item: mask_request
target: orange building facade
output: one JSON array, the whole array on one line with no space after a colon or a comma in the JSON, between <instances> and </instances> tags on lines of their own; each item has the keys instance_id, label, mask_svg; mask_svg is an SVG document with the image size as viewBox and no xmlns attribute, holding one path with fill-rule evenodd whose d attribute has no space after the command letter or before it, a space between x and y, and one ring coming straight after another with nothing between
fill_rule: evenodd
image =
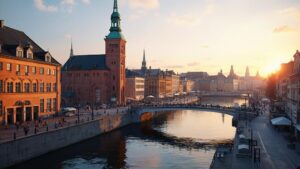
<instances>
[{"instance_id":1,"label":"orange building facade","mask_svg":"<svg viewBox=\"0 0 300 169\"><path fill-rule=\"evenodd\" d=\"M0 123L5 124L13 124L17 122L21 123L27 121L31 121L52 115L60 111L60 97L61 93L60 84L60 64L53 58L49 52L43 50L24 33L5 26L2 20L1 22L0 33Z\"/></svg>"}]
</instances>

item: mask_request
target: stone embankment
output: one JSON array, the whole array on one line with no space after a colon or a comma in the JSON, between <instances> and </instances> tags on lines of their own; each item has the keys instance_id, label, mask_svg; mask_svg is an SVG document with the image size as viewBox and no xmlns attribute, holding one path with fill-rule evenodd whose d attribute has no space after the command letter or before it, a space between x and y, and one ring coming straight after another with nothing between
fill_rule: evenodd
<instances>
[{"instance_id":1,"label":"stone embankment","mask_svg":"<svg viewBox=\"0 0 300 169\"><path fill-rule=\"evenodd\" d=\"M85 140L99 135L125 126L132 123L139 122L140 118L139 116L131 113L127 113L123 114L119 114L101 117L102 118L97 119L73 126L65 127L50 131L10 141L0 144L0 168L5 168L25 161L44 154Z\"/></svg>"}]
</instances>

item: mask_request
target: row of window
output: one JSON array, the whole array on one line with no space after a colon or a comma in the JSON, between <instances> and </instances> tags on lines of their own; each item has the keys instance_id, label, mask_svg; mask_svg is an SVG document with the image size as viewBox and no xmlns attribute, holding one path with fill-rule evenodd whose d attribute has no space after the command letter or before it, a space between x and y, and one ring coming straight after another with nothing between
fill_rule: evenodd
<instances>
[{"instance_id":1,"label":"row of window","mask_svg":"<svg viewBox=\"0 0 300 169\"><path fill-rule=\"evenodd\" d=\"M44 99L40 99L40 111L41 113L46 112L49 112L56 111L57 107L57 99L55 98L51 99L51 98L47 99L46 100L46 111L45 110L44 103ZM0 100L0 115L1 117L4 113L3 106L3 102L4 101Z\"/></svg>"},{"instance_id":2,"label":"row of window","mask_svg":"<svg viewBox=\"0 0 300 169\"><path fill-rule=\"evenodd\" d=\"M23 83L23 84L19 82L13 83L15 82L8 82L6 83L6 87L4 87L4 84L2 80L0 80L0 93L19 93L42 92L55 92L57 91L57 87L56 83L50 84L52 83L46 83L46 85L45 87L45 83Z\"/></svg>"},{"instance_id":3,"label":"row of window","mask_svg":"<svg viewBox=\"0 0 300 169\"><path fill-rule=\"evenodd\" d=\"M51 98L47 99L46 100L46 111L45 110L45 106L44 108L45 104L45 99L40 99L40 111L41 113L46 112L49 112L56 111L57 107L57 99L55 98L51 99Z\"/></svg>"},{"instance_id":4,"label":"row of window","mask_svg":"<svg viewBox=\"0 0 300 169\"><path fill-rule=\"evenodd\" d=\"M23 66L24 66L24 71L25 75L27 75L31 72L32 74L36 74L37 72L37 68L35 66L21 65ZM48 68L46 71L47 75L55 75L56 73L57 72L53 69ZM16 74L19 75L20 75L21 71L21 66L20 64L17 64L15 68ZM6 70L9 71L13 71L12 64L13 63L6 63ZM41 67L40 67L38 71L40 72L38 73L42 75L45 74L45 68ZM0 62L0 70L3 70L3 64L4 63Z\"/></svg>"},{"instance_id":5,"label":"row of window","mask_svg":"<svg viewBox=\"0 0 300 169\"><path fill-rule=\"evenodd\" d=\"M89 76L93 77L91 76L96 77L96 76L99 77L102 75L99 73L94 73L88 74L90 73L84 73L83 76L86 77L91 77ZM75 73L77 74L73 73L75 74L69 73L66 75L69 77L75 76L73 77L79 77L82 75L79 73ZM107 73L104 73L105 78L107 75Z\"/></svg>"}]
</instances>

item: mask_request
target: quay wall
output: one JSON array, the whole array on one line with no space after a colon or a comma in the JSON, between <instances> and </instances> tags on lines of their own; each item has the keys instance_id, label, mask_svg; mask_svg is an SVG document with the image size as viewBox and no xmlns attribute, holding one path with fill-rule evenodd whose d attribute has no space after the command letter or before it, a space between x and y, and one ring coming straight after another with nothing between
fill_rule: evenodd
<instances>
[{"instance_id":1,"label":"quay wall","mask_svg":"<svg viewBox=\"0 0 300 169\"><path fill-rule=\"evenodd\" d=\"M101 134L106 133L133 123L138 123L142 121L146 121L151 119L162 114L166 111L182 109L188 109L183 107L176 108L146 108L123 114L111 115L104 116L99 119L94 120L86 122L72 126L60 128L59 129L41 133L11 141L5 142L0 144L0 169L12 166L42 155L79 142L92 138ZM232 110L203 109L196 107L190 109L208 110L220 112L232 115Z\"/></svg>"},{"instance_id":2,"label":"quay wall","mask_svg":"<svg viewBox=\"0 0 300 169\"><path fill-rule=\"evenodd\" d=\"M76 125L46 132L22 138L12 141L5 142L0 144L0 168L6 168L31 159L55 150L71 145L102 134L127 125L132 123L139 122L139 115L127 113L122 115L107 116L100 119L95 120Z\"/></svg>"}]
</instances>

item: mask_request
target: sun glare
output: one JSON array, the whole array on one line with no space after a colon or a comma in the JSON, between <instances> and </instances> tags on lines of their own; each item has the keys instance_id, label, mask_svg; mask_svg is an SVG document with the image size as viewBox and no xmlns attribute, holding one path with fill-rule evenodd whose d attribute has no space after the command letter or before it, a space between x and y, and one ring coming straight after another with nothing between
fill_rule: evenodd
<instances>
[{"instance_id":1,"label":"sun glare","mask_svg":"<svg viewBox=\"0 0 300 169\"><path fill-rule=\"evenodd\" d=\"M262 73L267 76L278 71L280 68L280 63L274 63L269 65L268 65L265 67L264 68Z\"/></svg>"}]
</instances>

